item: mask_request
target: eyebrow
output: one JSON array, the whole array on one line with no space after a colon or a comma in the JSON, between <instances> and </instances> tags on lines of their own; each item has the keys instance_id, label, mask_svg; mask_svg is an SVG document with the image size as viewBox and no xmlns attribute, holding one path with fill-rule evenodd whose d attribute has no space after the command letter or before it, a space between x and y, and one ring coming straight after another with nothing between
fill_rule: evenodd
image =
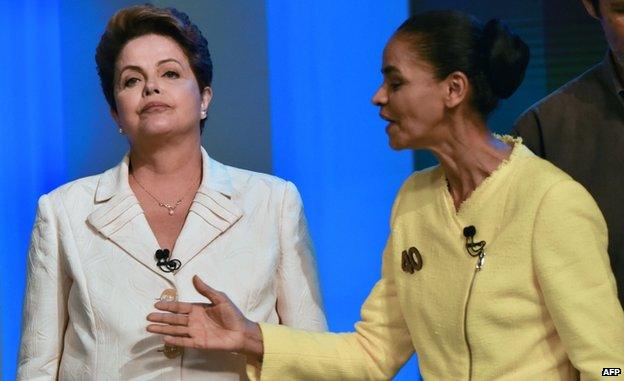
<instances>
[{"instance_id":1,"label":"eyebrow","mask_svg":"<svg viewBox=\"0 0 624 381\"><path fill-rule=\"evenodd\" d=\"M162 60L157 63L157 66L159 66L164 63L170 62L174 62L181 66L183 65L177 60L173 58L170 58Z\"/></svg>"},{"instance_id":2,"label":"eyebrow","mask_svg":"<svg viewBox=\"0 0 624 381\"><path fill-rule=\"evenodd\" d=\"M387 65L382 68L381 72L383 75L387 75L395 73L401 74L397 67L391 65Z\"/></svg>"},{"instance_id":3,"label":"eyebrow","mask_svg":"<svg viewBox=\"0 0 624 381\"><path fill-rule=\"evenodd\" d=\"M143 71L139 66L133 65L127 65L122 68L121 68L119 72L120 74L124 72L126 70L131 69L139 72L143 72ZM181 66L183 65L177 60L173 58L169 58L158 61L156 66L159 66L165 63L172 62L174 62Z\"/></svg>"}]
</instances>

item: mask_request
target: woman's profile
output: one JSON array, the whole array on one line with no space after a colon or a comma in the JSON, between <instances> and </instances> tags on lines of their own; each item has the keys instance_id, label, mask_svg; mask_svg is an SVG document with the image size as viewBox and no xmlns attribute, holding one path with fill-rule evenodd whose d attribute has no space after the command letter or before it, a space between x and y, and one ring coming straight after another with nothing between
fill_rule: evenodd
<instances>
[{"instance_id":1,"label":"woman's profile","mask_svg":"<svg viewBox=\"0 0 624 381\"><path fill-rule=\"evenodd\" d=\"M157 302L157 311L148 315L147 331L162 334L165 343L203 349L208 353L221 350L234 351L262 361L257 368L262 379L317 380L390 380L412 353L417 352L421 375L428 380L550 380L601 379L602 367L621 367L624 363L624 316L608 260L606 225L597 205L584 188L559 169L531 153L518 138L493 135L487 127L488 117L500 100L510 97L522 82L529 57L528 46L496 19L483 24L470 16L456 11L431 11L412 16L399 27L384 48L382 66L383 82L372 98L385 122L390 146L395 149L427 149L435 155L441 164L413 174L402 185L393 205L390 221L390 234L383 254L382 275L361 308L361 319L350 334L314 333L263 323L258 324L243 316L224 292L214 290L195 276L193 284L212 303L200 305L180 302Z\"/></svg>"}]
</instances>

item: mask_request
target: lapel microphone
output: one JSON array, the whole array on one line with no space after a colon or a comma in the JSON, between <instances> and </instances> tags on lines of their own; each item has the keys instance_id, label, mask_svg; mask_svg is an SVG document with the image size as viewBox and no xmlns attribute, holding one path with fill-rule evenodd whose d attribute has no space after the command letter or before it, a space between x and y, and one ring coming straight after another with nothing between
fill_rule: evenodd
<instances>
[{"instance_id":1,"label":"lapel microphone","mask_svg":"<svg viewBox=\"0 0 624 381\"><path fill-rule=\"evenodd\" d=\"M463 234L466 240L465 246L467 251L470 256L479 258L476 267L478 271L483 267L485 254L484 248L487 242L485 241L474 242L474 238L476 234L476 230L475 226L471 225L463 228Z\"/></svg>"},{"instance_id":2,"label":"lapel microphone","mask_svg":"<svg viewBox=\"0 0 624 381\"><path fill-rule=\"evenodd\" d=\"M176 259L169 259L170 255L169 249L158 249L155 253L156 264L160 270L166 273L170 273L175 271L181 267L181 262Z\"/></svg>"}]
</instances>

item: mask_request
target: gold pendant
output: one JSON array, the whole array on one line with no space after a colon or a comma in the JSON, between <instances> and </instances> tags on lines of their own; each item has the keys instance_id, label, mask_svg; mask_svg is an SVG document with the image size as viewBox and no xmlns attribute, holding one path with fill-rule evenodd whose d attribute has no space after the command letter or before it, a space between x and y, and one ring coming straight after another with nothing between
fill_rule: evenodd
<instances>
[{"instance_id":1,"label":"gold pendant","mask_svg":"<svg viewBox=\"0 0 624 381\"><path fill-rule=\"evenodd\" d=\"M180 200L176 201L175 205L173 205L166 203L160 203L159 201L159 206L163 207L167 209L169 215L173 215L177 207L182 201L182 199L178 199Z\"/></svg>"}]
</instances>

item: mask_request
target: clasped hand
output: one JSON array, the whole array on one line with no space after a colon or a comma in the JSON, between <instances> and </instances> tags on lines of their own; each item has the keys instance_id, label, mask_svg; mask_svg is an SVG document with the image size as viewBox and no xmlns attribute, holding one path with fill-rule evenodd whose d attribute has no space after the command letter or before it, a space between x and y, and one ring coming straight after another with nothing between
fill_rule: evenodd
<instances>
[{"instance_id":1,"label":"clasped hand","mask_svg":"<svg viewBox=\"0 0 624 381\"><path fill-rule=\"evenodd\" d=\"M209 350L221 350L241 353L261 360L263 352L261 332L258 324L248 320L232 302L227 295L212 288L205 284L198 276L193 276L193 285L200 294L208 298L213 303L196 303L160 301L155 304L156 309L164 312L154 312L147 315L147 320L153 323L147 326L148 332L164 335L164 342L169 345Z\"/></svg>"}]
</instances>

